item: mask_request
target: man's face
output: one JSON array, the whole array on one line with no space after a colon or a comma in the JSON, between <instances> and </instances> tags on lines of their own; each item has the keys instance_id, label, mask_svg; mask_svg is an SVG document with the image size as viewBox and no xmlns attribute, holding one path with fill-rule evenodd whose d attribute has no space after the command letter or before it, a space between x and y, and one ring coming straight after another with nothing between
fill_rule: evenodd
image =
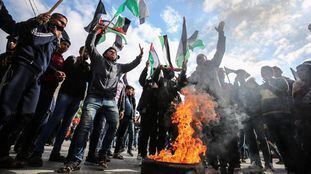
<instances>
[{"instance_id":1,"label":"man's face","mask_svg":"<svg viewBox=\"0 0 311 174\"><path fill-rule=\"evenodd\" d=\"M130 88L129 90L128 88L126 92L127 96L133 96L134 92L134 89Z\"/></svg>"},{"instance_id":2,"label":"man's face","mask_svg":"<svg viewBox=\"0 0 311 174\"><path fill-rule=\"evenodd\" d=\"M271 79L273 77L273 73L269 73L271 72L269 71L262 70L261 73L261 75L264 80Z\"/></svg>"},{"instance_id":3,"label":"man's face","mask_svg":"<svg viewBox=\"0 0 311 174\"><path fill-rule=\"evenodd\" d=\"M67 41L63 41L60 43L60 47L58 48L58 52L61 54L65 53L68 49L70 46L70 45Z\"/></svg>"},{"instance_id":4,"label":"man's face","mask_svg":"<svg viewBox=\"0 0 311 174\"><path fill-rule=\"evenodd\" d=\"M302 68L297 69L297 73L299 78L304 81L308 80L309 78L310 80L310 70L309 69L305 67L300 67Z\"/></svg>"},{"instance_id":5,"label":"man's face","mask_svg":"<svg viewBox=\"0 0 311 174\"><path fill-rule=\"evenodd\" d=\"M109 49L105 54L104 56L110 60L113 61L115 61L117 57L117 52L113 49Z\"/></svg>"},{"instance_id":6,"label":"man's face","mask_svg":"<svg viewBox=\"0 0 311 174\"><path fill-rule=\"evenodd\" d=\"M273 69L273 76L276 77L281 77L282 76L282 72L277 69Z\"/></svg>"},{"instance_id":7,"label":"man's face","mask_svg":"<svg viewBox=\"0 0 311 174\"><path fill-rule=\"evenodd\" d=\"M50 20L50 24L53 26L55 26L58 31L63 31L67 24L67 22L66 18L62 17L58 17L54 18Z\"/></svg>"}]
</instances>

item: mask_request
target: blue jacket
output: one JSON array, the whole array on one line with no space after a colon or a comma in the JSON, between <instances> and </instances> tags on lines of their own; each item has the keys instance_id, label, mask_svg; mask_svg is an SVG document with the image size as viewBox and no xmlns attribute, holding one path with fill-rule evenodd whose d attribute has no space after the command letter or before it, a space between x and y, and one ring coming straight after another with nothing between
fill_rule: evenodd
<instances>
[{"instance_id":1,"label":"blue jacket","mask_svg":"<svg viewBox=\"0 0 311 174\"><path fill-rule=\"evenodd\" d=\"M50 31L49 30L47 24L43 25L35 26L30 30L26 31L23 34L19 35L19 37L15 53L13 57L13 62L21 63L25 63L33 68L40 73L45 71L49 64L52 54L57 48L59 43L57 37Z\"/></svg>"}]
</instances>

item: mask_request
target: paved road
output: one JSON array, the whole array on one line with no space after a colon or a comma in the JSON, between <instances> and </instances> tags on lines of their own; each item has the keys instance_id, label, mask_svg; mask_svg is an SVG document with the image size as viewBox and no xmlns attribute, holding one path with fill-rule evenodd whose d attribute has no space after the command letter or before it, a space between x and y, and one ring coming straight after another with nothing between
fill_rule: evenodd
<instances>
[{"instance_id":1,"label":"paved road","mask_svg":"<svg viewBox=\"0 0 311 174\"><path fill-rule=\"evenodd\" d=\"M92 166L81 164L81 170L73 172L73 174L87 174L91 173L112 174L135 174L140 173L140 165L139 167L140 162L136 158L138 152L134 152L134 157L129 156L126 152L122 154L126 159L122 160L112 159L108 165L109 169L101 172L97 166ZM16 170L0 170L0 174L38 174L36 173L43 174L48 174L55 173L55 170L63 165L60 163L52 162L48 161L49 156L52 146L46 146L45 148L46 150L43 156L44 164L43 168L28 168ZM249 162L245 163L242 163L242 169L235 172L235 173L240 174L245 173L243 174L252 173L248 168ZM286 173L283 165L278 165L274 164L275 170L273 173L280 174ZM63 146L62 153L64 155L66 155L70 142L65 142ZM206 174L217 174L218 172L210 168L206 170Z\"/></svg>"}]
</instances>

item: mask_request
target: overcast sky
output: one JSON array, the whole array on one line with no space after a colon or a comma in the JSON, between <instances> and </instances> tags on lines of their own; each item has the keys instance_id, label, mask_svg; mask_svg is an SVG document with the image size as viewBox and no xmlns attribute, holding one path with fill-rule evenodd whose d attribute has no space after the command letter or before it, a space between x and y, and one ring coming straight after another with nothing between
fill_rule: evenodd
<instances>
[{"instance_id":1,"label":"overcast sky","mask_svg":"<svg viewBox=\"0 0 311 174\"><path fill-rule=\"evenodd\" d=\"M150 16L143 25L138 25L138 19L128 12L122 14L133 21L126 36L128 43L120 53L121 58L118 62L128 62L133 60L139 53L138 43L142 44L145 52L143 61L138 67L128 74L129 83L137 88L138 95L141 91L137 81L148 57L149 45L153 42L158 55L162 58L162 52L158 36L167 34L169 38L171 50L171 57L175 59L177 49L181 33L182 17L185 16L187 21L188 37L196 30L199 30L199 38L203 39L206 45L205 50L196 50L192 52L189 62L189 75L196 67L195 59L196 55L200 53L206 54L209 59L214 55L217 39L217 33L213 28L222 20L226 22L225 33L227 37L227 49L221 66L225 66L234 69L242 68L249 72L261 84L260 71L260 67L264 65L279 65L283 70L285 75L292 78L289 68L294 68L306 59L311 58L311 32L306 28L311 21L311 17L309 12L311 8L311 0L230 0L232 1L217 0L146 0L150 12ZM65 56L73 55L77 55L79 47L83 45L88 34L83 29L92 19L98 0L64 0L56 11L64 14L69 18L69 22L66 29L71 39L72 45ZM21 21L35 16L28 0L3 0L10 13L16 21ZM39 14L45 12L51 7L56 0L30 0L34 5L35 14ZM103 17L109 20L118 7L125 0L103 0L108 15ZM114 42L114 35L110 34L105 42L97 48L102 52ZM2 53L5 49L5 34L0 30L0 37L2 41L0 47Z\"/></svg>"}]
</instances>

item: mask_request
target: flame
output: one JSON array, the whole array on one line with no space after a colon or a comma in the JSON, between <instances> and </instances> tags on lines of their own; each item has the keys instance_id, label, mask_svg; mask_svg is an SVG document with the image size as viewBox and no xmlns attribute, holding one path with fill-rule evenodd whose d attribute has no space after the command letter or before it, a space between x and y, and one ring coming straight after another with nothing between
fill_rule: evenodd
<instances>
[{"instance_id":1,"label":"flame","mask_svg":"<svg viewBox=\"0 0 311 174\"><path fill-rule=\"evenodd\" d=\"M209 95L205 93L203 94L195 91L193 88L188 87L183 89L182 93L185 95L185 101L177 106L176 111L173 115L172 119L172 123L178 123L178 136L172 144L172 148L167 150L162 150L158 155L151 155L147 157L157 161L174 163L193 164L199 163L201 160L200 155L206 153L206 147L198 136L199 135L195 135L195 131L191 125L195 126L196 129L202 130L202 123L207 123L213 120L217 120L217 115L215 111L215 107L217 107L217 103L213 101L213 98Z\"/></svg>"}]
</instances>

